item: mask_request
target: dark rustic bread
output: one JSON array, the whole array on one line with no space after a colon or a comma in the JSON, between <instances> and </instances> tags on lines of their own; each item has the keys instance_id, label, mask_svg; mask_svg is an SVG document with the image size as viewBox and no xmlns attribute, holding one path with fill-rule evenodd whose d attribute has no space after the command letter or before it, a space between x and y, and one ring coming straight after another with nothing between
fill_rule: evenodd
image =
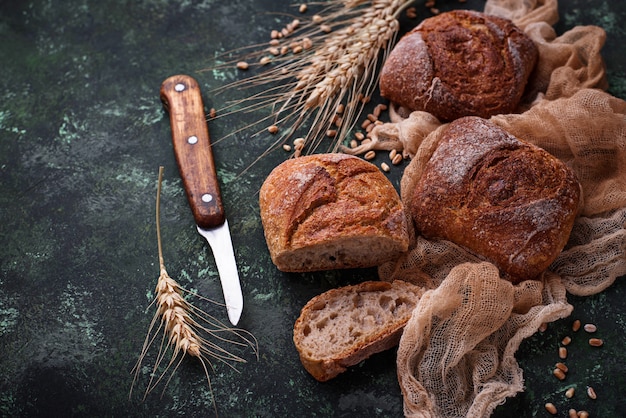
<instances>
[{"instance_id":1,"label":"dark rustic bread","mask_svg":"<svg viewBox=\"0 0 626 418\"><path fill-rule=\"evenodd\" d=\"M313 155L287 160L274 169L261 187L259 203L264 232L272 260L281 271L298 272L333 269L373 267L395 258L408 249L408 227L403 205L394 187L376 166L359 158L343 154L334 153Z\"/></svg>"},{"instance_id":2,"label":"dark rustic bread","mask_svg":"<svg viewBox=\"0 0 626 418\"><path fill-rule=\"evenodd\" d=\"M514 284L522 280L539 278L566 245L580 204L581 190L573 172L562 162L544 150L511 135L490 121L476 117L465 117L450 123L442 134L435 150L415 184L408 209L419 233L428 238L446 239L462 246L494 263Z\"/></svg>"},{"instance_id":3,"label":"dark rustic bread","mask_svg":"<svg viewBox=\"0 0 626 418\"><path fill-rule=\"evenodd\" d=\"M379 281L368 281L360 284L333 289L311 299L302 310L294 326L293 340L304 368L318 381L326 381L345 371L349 367L362 361L374 354L392 348L398 344L403 330L423 292L422 288L402 281L387 282Z\"/></svg>"},{"instance_id":4,"label":"dark rustic bread","mask_svg":"<svg viewBox=\"0 0 626 418\"><path fill-rule=\"evenodd\" d=\"M531 39L509 20L474 11L454 10L426 19L414 29L402 37L387 59L381 71L380 84L381 95L396 103L413 111L417 110L429 112L441 120L446 121L472 115L486 118L498 114L512 113L520 102L529 77L538 59L538 49Z\"/></svg>"}]
</instances>

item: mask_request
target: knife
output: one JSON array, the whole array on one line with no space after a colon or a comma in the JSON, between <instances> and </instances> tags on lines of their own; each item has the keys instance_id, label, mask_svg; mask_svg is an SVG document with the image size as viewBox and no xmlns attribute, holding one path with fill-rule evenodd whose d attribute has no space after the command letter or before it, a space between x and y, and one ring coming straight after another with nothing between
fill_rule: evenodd
<instances>
[{"instance_id":1,"label":"knife","mask_svg":"<svg viewBox=\"0 0 626 418\"><path fill-rule=\"evenodd\" d=\"M173 147L182 180L198 231L208 242L213 252L221 283L229 320L233 325L237 325L243 308L243 298L230 233L223 206L204 110L200 89L195 79L186 75L176 75L168 78L162 83L160 96L165 108L169 112L172 135Z\"/></svg>"}]
</instances>

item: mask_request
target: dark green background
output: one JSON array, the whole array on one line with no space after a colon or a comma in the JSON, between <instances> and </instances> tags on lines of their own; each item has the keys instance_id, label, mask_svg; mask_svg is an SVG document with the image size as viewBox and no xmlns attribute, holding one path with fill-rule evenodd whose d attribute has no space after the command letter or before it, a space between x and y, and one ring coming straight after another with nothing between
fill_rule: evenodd
<instances>
[{"instance_id":1,"label":"dark green background","mask_svg":"<svg viewBox=\"0 0 626 418\"><path fill-rule=\"evenodd\" d=\"M238 78L236 70L198 71L214 64L216 55L238 47L268 41L269 30L283 27L298 10L286 1L255 0L1 1L0 9L0 416L211 416L212 399L199 364L187 360L162 395L158 390L142 403L138 394L128 398L133 368L154 310L147 310L158 274L154 210L158 166L166 166L161 212L165 259L169 274L185 286L220 300L221 291L210 251L195 229L179 178L171 146L169 121L159 101L160 83L171 74L191 73L202 86L206 108L219 107L242 93L228 90L216 97L212 91ZM376 277L374 270L285 275L274 268L266 249L257 206L258 189L271 169L286 157L281 150L270 155L244 174L239 175L273 140L267 135L251 136L254 131L244 131L217 143L214 148L227 211L242 279L245 307L240 324L259 338L260 360L242 351L249 362L239 366L239 374L218 363L211 375L216 403L221 416L402 416L402 399L395 373L395 351L378 354L326 384L317 383L302 369L291 341L291 329L301 307L312 297L330 288ZM619 279L610 289L589 298L570 297L575 313L524 342L517 356L526 378L526 390L497 409L496 416L546 416L544 402L554 402L564 417L568 407L589 410L594 417L622 417L626 408L624 329L625 284ZM625 33L626 3L613 1L561 0L558 34L578 24L596 24L607 30L608 38L604 52L612 94L626 99L626 60ZM209 127L214 141L266 114L259 112L214 120ZM559 382L551 375L561 337L572 334L567 381ZM574 335L569 329L574 318L596 323L605 347L589 348L582 331ZM599 398L592 402L584 394L586 385L593 385ZM457 1L437 1L441 11L461 6ZM579 389L574 399L567 401L563 394L570 385ZM224 309L208 305L210 312L226 321ZM402 168L394 168L389 178L398 186ZM483 0L470 0L463 6L482 9ZM415 3L422 18L429 16L422 1Z\"/></svg>"}]
</instances>

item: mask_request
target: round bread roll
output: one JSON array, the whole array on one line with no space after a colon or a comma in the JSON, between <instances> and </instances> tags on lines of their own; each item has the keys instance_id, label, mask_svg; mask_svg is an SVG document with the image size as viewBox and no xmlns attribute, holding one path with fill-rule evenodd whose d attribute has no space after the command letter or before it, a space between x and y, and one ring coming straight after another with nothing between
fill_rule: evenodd
<instances>
[{"instance_id":1,"label":"round bread roll","mask_svg":"<svg viewBox=\"0 0 626 418\"><path fill-rule=\"evenodd\" d=\"M417 232L428 238L444 239L460 245L490 261L498 267L505 277L514 283L527 279L537 279L549 266L566 245L580 205L581 189L572 170L545 150L514 137L490 121L476 117L465 117L452 122L444 128L436 148L412 187L409 210Z\"/></svg>"},{"instance_id":2,"label":"round bread roll","mask_svg":"<svg viewBox=\"0 0 626 418\"><path fill-rule=\"evenodd\" d=\"M538 58L538 49L531 39L509 20L473 11L455 10L426 19L409 33L402 37L387 59L381 71L380 84L381 96L412 111L418 110L429 112L444 122L466 116L479 116L485 118L498 114L512 113L520 102L526 85Z\"/></svg>"},{"instance_id":3,"label":"round bread roll","mask_svg":"<svg viewBox=\"0 0 626 418\"><path fill-rule=\"evenodd\" d=\"M261 187L259 199L261 218L268 247L273 262L281 271L296 272L335 269L372 267L399 256L408 249L409 236L404 208L397 192L391 183L376 166L359 158L344 154L333 153L312 155L288 160L282 163L272 171Z\"/></svg>"}]
</instances>

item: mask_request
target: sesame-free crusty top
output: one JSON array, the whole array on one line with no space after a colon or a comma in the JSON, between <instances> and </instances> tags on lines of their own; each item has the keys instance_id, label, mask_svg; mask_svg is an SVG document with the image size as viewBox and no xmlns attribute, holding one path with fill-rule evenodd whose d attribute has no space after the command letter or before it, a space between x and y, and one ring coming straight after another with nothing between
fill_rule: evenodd
<instances>
[{"instance_id":1,"label":"sesame-free crusty top","mask_svg":"<svg viewBox=\"0 0 626 418\"><path fill-rule=\"evenodd\" d=\"M358 268L375 266L398 256L408 249L408 235L407 222L402 203L395 188L376 166L359 158L344 154L330 153L312 155L288 160L282 163L272 171L261 187L259 200L261 217L268 248L273 261L280 270L296 272L345 268Z\"/></svg>"},{"instance_id":2,"label":"sesame-free crusty top","mask_svg":"<svg viewBox=\"0 0 626 418\"><path fill-rule=\"evenodd\" d=\"M538 59L538 49L529 37L509 20L475 11L454 10L424 20L415 29L403 36L388 57L381 71L380 88L382 96L412 111L418 110L428 112L444 121L472 115L486 118L498 114L512 113L519 104L529 77Z\"/></svg>"},{"instance_id":3,"label":"sesame-free crusty top","mask_svg":"<svg viewBox=\"0 0 626 418\"><path fill-rule=\"evenodd\" d=\"M515 137L488 120L476 117L464 117L447 125L432 155L413 185L409 208L417 232L428 238L440 238L456 243L494 263L506 277L514 283L527 279L538 279L566 245L581 203L581 189L573 171L561 161L544 150Z\"/></svg>"}]
</instances>

